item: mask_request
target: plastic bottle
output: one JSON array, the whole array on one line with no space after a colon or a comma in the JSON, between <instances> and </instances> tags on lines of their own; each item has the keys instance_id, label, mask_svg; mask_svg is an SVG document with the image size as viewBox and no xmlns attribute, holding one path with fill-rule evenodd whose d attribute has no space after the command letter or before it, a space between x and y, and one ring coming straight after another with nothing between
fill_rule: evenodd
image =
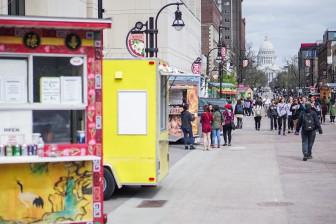
<instances>
[{"instance_id":1,"label":"plastic bottle","mask_svg":"<svg viewBox=\"0 0 336 224\"><path fill-rule=\"evenodd\" d=\"M37 155L41 157L45 156L44 155L44 142L42 138L43 137L39 137L37 147Z\"/></svg>"}]
</instances>

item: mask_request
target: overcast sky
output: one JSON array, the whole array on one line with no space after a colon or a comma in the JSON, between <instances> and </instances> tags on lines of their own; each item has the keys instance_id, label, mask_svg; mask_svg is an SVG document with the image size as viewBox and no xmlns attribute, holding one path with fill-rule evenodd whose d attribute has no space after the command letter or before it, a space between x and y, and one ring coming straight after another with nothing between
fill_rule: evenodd
<instances>
[{"instance_id":1,"label":"overcast sky","mask_svg":"<svg viewBox=\"0 0 336 224\"><path fill-rule=\"evenodd\" d=\"M246 39L247 43L252 43L255 51L257 52L266 35L273 44L277 55L277 61L279 65L283 65L285 59L297 54L300 47L300 43L307 42L315 42L323 39L323 33L327 28L336 30L336 0L243 0L243 15L246 19Z\"/></svg>"}]
</instances>

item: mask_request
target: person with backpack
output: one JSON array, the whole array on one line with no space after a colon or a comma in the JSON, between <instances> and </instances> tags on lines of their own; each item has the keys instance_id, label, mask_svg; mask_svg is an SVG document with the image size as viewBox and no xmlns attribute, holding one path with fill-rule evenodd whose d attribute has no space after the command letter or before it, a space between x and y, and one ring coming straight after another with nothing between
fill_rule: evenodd
<instances>
[{"instance_id":1,"label":"person with backpack","mask_svg":"<svg viewBox=\"0 0 336 224\"><path fill-rule=\"evenodd\" d=\"M219 109L219 107L218 105L214 105L213 110L214 110L213 114L212 131L212 141L214 145L214 148L216 144L218 149L219 147L220 149L220 141L222 126L223 120L224 122L223 116Z\"/></svg>"},{"instance_id":2,"label":"person with backpack","mask_svg":"<svg viewBox=\"0 0 336 224\"><path fill-rule=\"evenodd\" d=\"M182 125L181 123L181 128L183 132L184 138L185 149L188 150L190 145L190 150L195 149L194 144L194 139L193 135L192 126L191 122L195 120L195 116L187 110L189 110L189 106L190 105L186 104L183 106L183 110L181 114L181 119Z\"/></svg>"},{"instance_id":3,"label":"person with backpack","mask_svg":"<svg viewBox=\"0 0 336 224\"><path fill-rule=\"evenodd\" d=\"M312 148L314 144L317 129L319 131L319 135L323 133L321 126L320 121L315 111L313 109L312 111L312 106L310 103L306 103L305 107L305 111L301 113L298 121L298 125L297 125L295 134L298 135L298 134L301 128L302 147L303 157L303 161L307 161L307 159L312 159Z\"/></svg>"},{"instance_id":4,"label":"person with backpack","mask_svg":"<svg viewBox=\"0 0 336 224\"><path fill-rule=\"evenodd\" d=\"M204 105L203 110L204 111L201 116L201 120L200 121L202 126L202 130L203 140L204 150L209 150L211 143L210 134L212 130L211 124L213 120L213 118L212 114L209 109L208 105Z\"/></svg>"},{"instance_id":5,"label":"person with backpack","mask_svg":"<svg viewBox=\"0 0 336 224\"><path fill-rule=\"evenodd\" d=\"M255 129L258 131L260 131L260 127L262 116L262 101L257 100L255 105L253 109L255 124Z\"/></svg>"},{"instance_id":6,"label":"person with backpack","mask_svg":"<svg viewBox=\"0 0 336 224\"><path fill-rule=\"evenodd\" d=\"M244 112L244 108L241 100L239 99L237 102L237 103L235 107L234 113L237 119L237 128L242 129L243 121Z\"/></svg>"},{"instance_id":7,"label":"person with backpack","mask_svg":"<svg viewBox=\"0 0 336 224\"><path fill-rule=\"evenodd\" d=\"M277 122L278 117L277 110L277 105L275 100L272 100L268 110L268 115L270 119L270 129L272 132L274 127L274 130L277 130L277 124L278 120Z\"/></svg>"},{"instance_id":8,"label":"person with backpack","mask_svg":"<svg viewBox=\"0 0 336 224\"><path fill-rule=\"evenodd\" d=\"M282 97L281 97L277 106L278 122L278 135L281 135L281 130L283 127L283 134L285 137L286 133L286 129L287 113L287 106L284 102L284 98Z\"/></svg>"},{"instance_id":9,"label":"person with backpack","mask_svg":"<svg viewBox=\"0 0 336 224\"><path fill-rule=\"evenodd\" d=\"M225 107L225 109L223 113L224 122L223 123L223 134L224 142L223 146L227 146L225 145L231 146L232 135L232 131L234 127L234 113L233 113L231 104L226 104Z\"/></svg>"}]
</instances>

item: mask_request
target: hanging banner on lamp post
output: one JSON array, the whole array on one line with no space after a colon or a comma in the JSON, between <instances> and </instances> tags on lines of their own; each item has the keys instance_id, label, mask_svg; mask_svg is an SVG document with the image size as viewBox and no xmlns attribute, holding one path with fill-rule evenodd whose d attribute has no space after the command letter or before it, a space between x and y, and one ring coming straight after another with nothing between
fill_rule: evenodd
<instances>
[{"instance_id":1,"label":"hanging banner on lamp post","mask_svg":"<svg viewBox=\"0 0 336 224\"><path fill-rule=\"evenodd\" d=\"M133 34L131 33L128 38L127 43L129 51L134 57L145 57L145 34L143 33L139 33Z\"/></svg>"}]
</instances>

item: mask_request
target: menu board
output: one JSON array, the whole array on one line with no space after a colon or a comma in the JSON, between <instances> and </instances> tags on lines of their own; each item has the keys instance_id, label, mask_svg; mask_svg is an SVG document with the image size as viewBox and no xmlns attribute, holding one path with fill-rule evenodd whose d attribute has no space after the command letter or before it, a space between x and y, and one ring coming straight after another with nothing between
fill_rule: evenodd
<instances>
[{"instance_id":1,"label":"menu board","mask_svg":"<svg viewBox=\"0 0 336 224\"><path fill-rule=\"evenodd\" d=\"M60 102L60 91L61 93L60 84L60 78L56 77L42 77L40 80L40 86L41 90L40 91L40 95L41 103L52 104L59 104Z\"/></svg>"},{"instance_id":2,"label":"menu board","mask_svg":"<svg viewBox=\"0 0 336 224\"><path fill-rule=\"evenodd\" d=\"M82 104L82 81L81 77L77 76L61 76L61 103L64 104Z\"/></svg>"}]
</instances>

